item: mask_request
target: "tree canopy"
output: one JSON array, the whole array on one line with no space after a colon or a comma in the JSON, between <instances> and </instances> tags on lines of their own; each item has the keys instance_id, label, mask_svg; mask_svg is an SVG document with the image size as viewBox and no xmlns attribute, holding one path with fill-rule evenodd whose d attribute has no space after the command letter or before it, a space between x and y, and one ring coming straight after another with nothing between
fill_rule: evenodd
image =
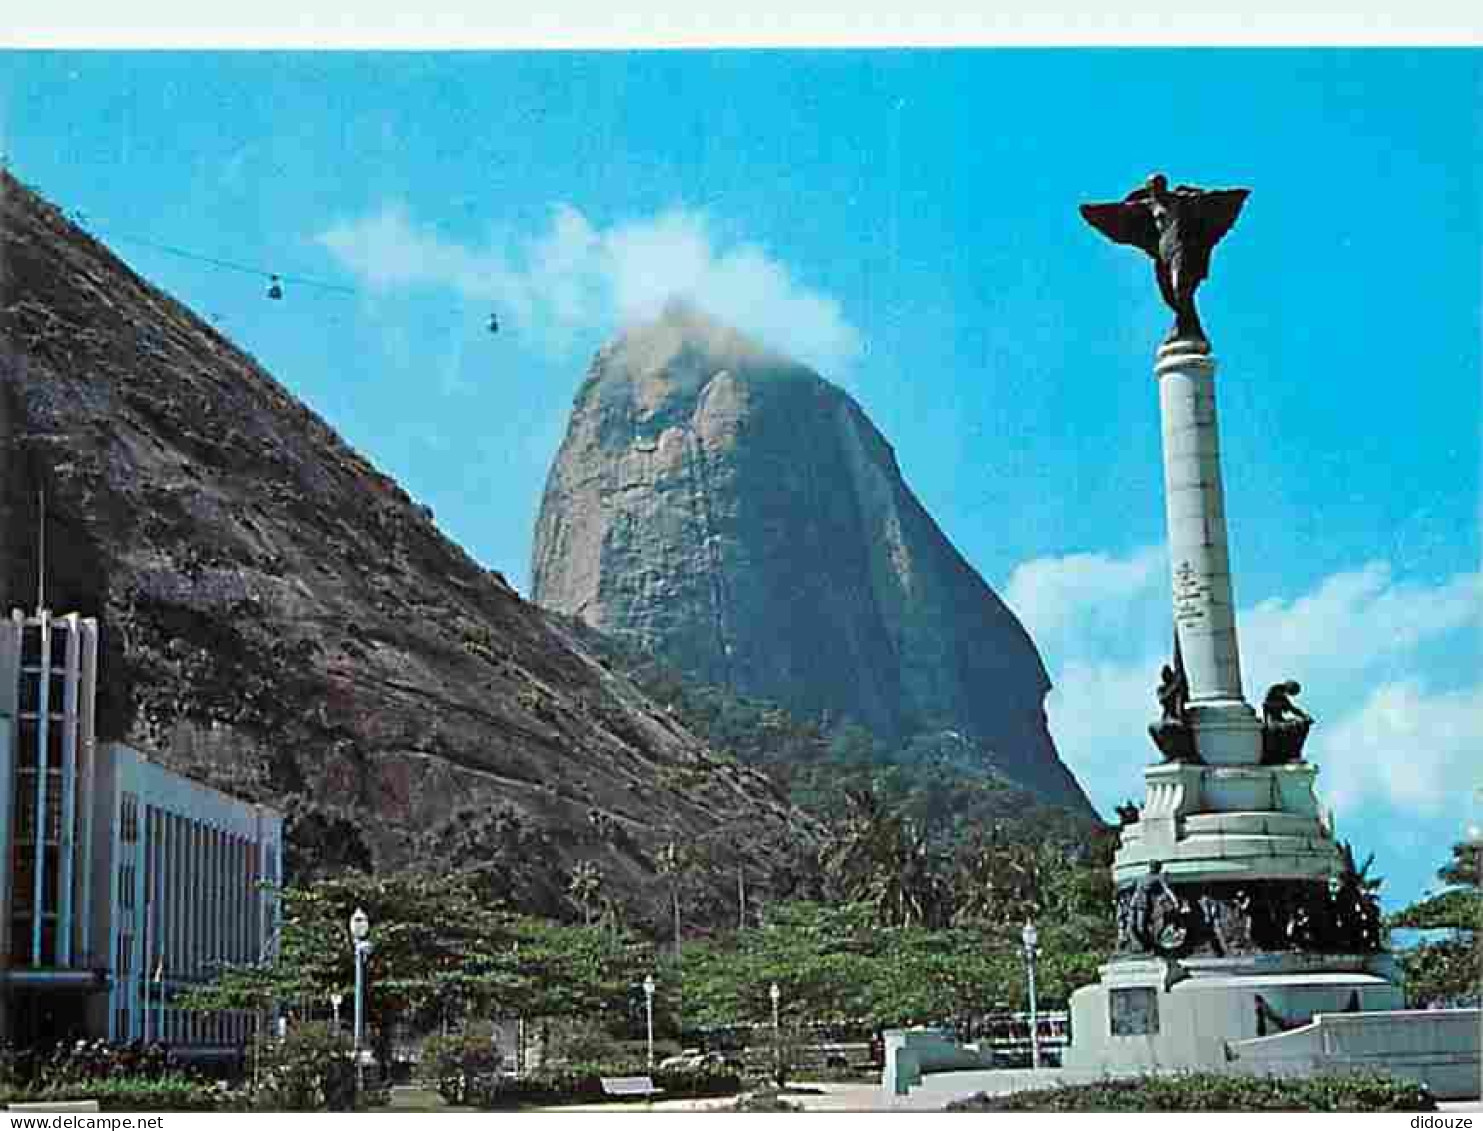
<instances>
[{"instance_id":1,"label":"tree canopy","mask_svg":"<svg viewBox=\"0 0 1483 1131\"><path fill-rule=\"evenodd\" d=\"M1483 891L1479 890L1479 862L1483 847L1466 843L1453 844L1450 859L1436 874L1447 888L1397 912L1387 920L1391 928L1448 932L1444 937L1423 941L1401 955L1409 999L1413 1005L1477 1003L1483 983Z\"/></svg>"}]
</instances>

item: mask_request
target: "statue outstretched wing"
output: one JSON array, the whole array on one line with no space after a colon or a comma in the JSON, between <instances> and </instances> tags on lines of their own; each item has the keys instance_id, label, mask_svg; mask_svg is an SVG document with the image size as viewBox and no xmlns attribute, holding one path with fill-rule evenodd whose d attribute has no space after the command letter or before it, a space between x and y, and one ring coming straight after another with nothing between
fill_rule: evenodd
<instances>
[{"instance_id":1,"label":"statue outstretched wing","mask_svg":"<svg viewBox=\"0 0 1483 1131\"><path fill-rule=\"evenodd\" d=\"M1175 193L1190 192L1199 195L1199 212L1204 239L1208 247L1213 248L1229 231L1238 217L1249 193L1247 189L1216 190L1210 191L1196 189L1192 186L1176 186Z\"/></svg>"},{"instance_id":2,"label":"statue outstretched wing","mask_svg":"<svg viewBox=\"0 0 1483 1131\"><path fill-rule=\"evenodd\" d=\"M1135 246L1157 259L1159 246L1158 233L1149 209L1136 203L1119 202L1099 204L1082 204L1079 211L1087 222L1115 242Z\"/></svg>"}]
</instances>

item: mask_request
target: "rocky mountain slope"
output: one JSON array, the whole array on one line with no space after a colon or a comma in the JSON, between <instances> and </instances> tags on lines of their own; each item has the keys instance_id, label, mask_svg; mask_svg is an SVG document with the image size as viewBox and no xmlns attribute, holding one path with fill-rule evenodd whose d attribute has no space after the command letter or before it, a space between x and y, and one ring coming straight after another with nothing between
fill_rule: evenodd
<instances>
[{"instance_id":1,"label":"rocky mountain slope","mask_svg":"<svg viewBox=\"0 0 1483 1131\"><path fill-rule=\"evenodd\" d=\"M142 279L36 195L5 174L0 197L0 599L30 608L36 591L37 490L45 488L49 604L99 617L102 635L100 731L146 748L174 767L251 797L299 796L348 811L379 862L406 860L416 833L439 829L458 811L505 810L551 838L551 856L539 862L556 880L578 858L598 861L610 893L639 892L652 880L652 852L670 836L700 842L741 826L760 837L796 819L763 776L720 759L572 636L441 535L429 514L229 341ZM721 837L716 852L734 855L742 837Z\"/></svg>"},{"instance_id":2,"label":"rocky mountain slope","mask_svg":"<svg viewBox=\"0 0 1483 1131\"><path fill-rule=\"evenodd\" d=\"M973 758L1032 789L1044 800L1090 814L1089 802L1054 750L1042 705L1050 684L1036 649L1020 623L951 544L906 485L890 446L852 398L805 367L768 351L683 304L672 304L657 322L628 333L599 353L577 396L566 437L549 475L533 549L533 600L603 630L633 636L697 679L777 702L799 715L854 721L885 742L904 743L927 733L961 743Z\"/></svg>"}]
</instances>

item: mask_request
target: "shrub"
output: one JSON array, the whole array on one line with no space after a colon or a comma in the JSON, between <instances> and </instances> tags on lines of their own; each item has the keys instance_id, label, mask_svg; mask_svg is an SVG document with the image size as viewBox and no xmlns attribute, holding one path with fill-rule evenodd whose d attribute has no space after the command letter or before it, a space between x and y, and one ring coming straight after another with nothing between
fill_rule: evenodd
<instances>
[{"instance_id":1,"label":"shrub","mask_svg":"<svg viewBox=\"0 0 1483 1131\"><path fill-rule=\"evenodd\" d=\"M356 1078L351 1046L342 1036L323 1023L308 1023L291 1028L284 1039L265 1046L261 1052L256 1083L253 1088L252 1105L256 1110L277 1111L349 1111L355 1107Z\"/></svg>"},{"instance_id":2,"label":"shrub","mask_svg":"<svg viewBox=\"0 0 1483 1131\"><path fill-rule=\"evenodd\" d=\"M662 1089L667 1097L701 1097L733 1094L741 1089L741 1077L735 1070L721 1066L701 1066L658 1070L651 1074L656 1088Z\"/></svg>"},{"instance_id":3,"label":"shrub","mask_svg":"<svg viewBox=\"0 0 1483 1131\"><path fill-rule=\"evenodd\" d=\"M732 1105L721 1110L732 1112L751 1113L785 1113L799 1112L803 1110L801 1106L783 1099L775 1090L764 1090L741 1097Z\"/></svg>"},{"instance_id":4,"label":"shrub","mask_svg":"<svg viewBox=\"0 0 1483 1131\"><path fill-rule=\"evenodd\" d=\"M119 1078L142 1080L160 1079L171 1073L183 1075L161 1045L138 1042L111 1044L105 1040L84 1040L57 1045L53 1050L32 1052L30 1061L29 1082L34 1088L44 1089Z\"/></svg>"},{"instance_id":5,"label":"shrub","mask_svg":"<svg viewBox=\"0 0 1483 1131\"><path fill-rule=\"evenodd\" d=\"M468 1101L470 1094L484 1094L498 1073L502 1062L502 1055L494 1046L491 1035L487 1033L470 1033L431 1037L424 1042L419 1068L422 1081L437 1090L447 1104L462 1105Z\"/></svg>"},{"instance_id":6,"label":"shrub","mask_svg":"<svg viewBox=\"0 0 1483 1131\"><path fill-rule=\"evenodd\" d=\"M985 1093L947 1105L949 1111L1132 1112L1177 1111L1201 1112L1224 1111L1435 1111L1435 1100L1424 1086L1375 1073L1326 1074L1297 1078L1219 1073L1193 1072L1118 1080L1108 1079L1094 1084L1022 1091L1007 1095L991 1096Z\"/></svg>"},{"instance_id":7,"label":"shrub","mask_svg":"<svg viewBox=\"0 0 1483 1131\"><path fill-rule=\"evenodd\" d=\"M123 1077L55 1085L32 1093L28 1098L41 1101L96 1100L102 1112L211 1112L232 1110L238 1104L239 1096L184 1074L172 1073L155 1078Z\"/></svg>"},{"instance_id":8,"label":"shrub","mask_svg":"<svg viewBox=\"0 0 1483 1131\"><path fill-rule=\"evenodd\" d=\"M564 1068L533 1071L519 1077L503 1076L491 1077L468 1090L467 1102L477 1107L497 1109L534 1105L615 1102L619 1099L608 1095L602 1090L601 1077L650 1075L665 1099L735 1094L741 1088L741 1079L735 1071L719 1068L688 1068L648 1072L637 1066L581 1065Z\"/></svg>"},{"instance_id":9,"label":"shrub","mask_svg":"<svg viewBox=\"0 0 1483 1131\"><path fill-rule=\"evenodd\" d=\"M572 1064L606 1064L623 1060L622 1046L606 1030L602 1025L588 1018L553 1019L548 1023L547 1036L551 1056Z\"/></svg>"},{"instance_id":10,"label":"shrub","mask_svg":"<svg viewBox=\"0 0 1483 1131\"><path fill-rule=\"evenodd\" d=\"M573 1102L598 1102L605 1098L598 1073L585 1069L538 1069L519 1076L499 1076L480 1082L478 1087L469 1089L467 1101L477 1107L494 1109Z\"/></svg>"}]
</instances>

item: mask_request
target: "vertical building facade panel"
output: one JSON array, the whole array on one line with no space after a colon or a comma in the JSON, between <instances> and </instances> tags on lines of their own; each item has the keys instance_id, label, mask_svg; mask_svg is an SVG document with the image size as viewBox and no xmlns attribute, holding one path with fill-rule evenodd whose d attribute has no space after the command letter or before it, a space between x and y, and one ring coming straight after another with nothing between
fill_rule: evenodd
<instances>
[{"instance_id":1,"label":"vertical building facade panel","mask_svg":"<svg viewBox=\"0 0 1483 1131\"><path fill-rule=\"evenodd\" d=\"M180 995L232 964L255 960L269 949L268 931L278 915L273 897L257 887L270 861L276 878L281 860L282 816L176 774L125 744L98 744L95 727L97 666L100 653L97 621L74 613L55 617L44 608L29 616L18 610L0 622L0 1037L24 1046L83 1036L196 1042L241 1040L248 1032L242 1016L195 1018L176 1007Z\"/></svg>"}]
</instances>

